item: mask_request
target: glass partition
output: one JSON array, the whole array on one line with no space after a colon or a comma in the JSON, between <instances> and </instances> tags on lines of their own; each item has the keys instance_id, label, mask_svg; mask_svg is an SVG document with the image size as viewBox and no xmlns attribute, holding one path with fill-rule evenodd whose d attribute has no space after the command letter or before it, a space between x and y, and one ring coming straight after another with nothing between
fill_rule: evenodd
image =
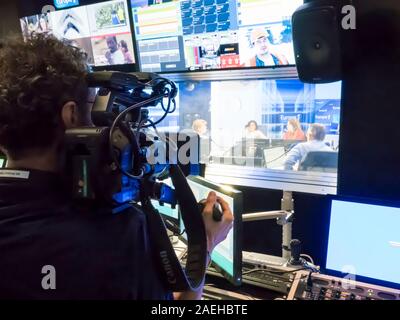
<instances>
[{"instance_id":1,"label":"glass partition","mask_svg":"<svg viewBox=\"0 0 400 320\"><path fill-rule=\"evenodd\" d=\"M189 129L197 132L201 138L201 157L203 162L207 163L209 175L220 177L219 182L252 185L256 180L303 184L329 186L329 190L324 189L323 193L334 193L336 189L339 142L341 94L341 83L325 84L305 84L296 79L272 80L179 81L179 95L177 99L177 111L166 119L160 126L160 130L173 131ZM155 120L162 115L153 110L150 114ZM257 186L269 186L261 183ZM232 178L226 182L228 175Z\"/></svg>"}]
</instances>

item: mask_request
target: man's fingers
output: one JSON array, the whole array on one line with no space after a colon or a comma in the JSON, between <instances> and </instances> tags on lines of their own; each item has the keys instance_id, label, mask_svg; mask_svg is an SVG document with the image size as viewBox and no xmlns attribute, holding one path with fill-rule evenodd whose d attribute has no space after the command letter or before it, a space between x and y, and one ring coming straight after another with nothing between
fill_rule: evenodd
<instances>
[{"instance_id":1,"label":"man's fingers","mask_svg":"<svg viewBox=\"0 0 400 320\"><path fill-rule=\"evenodd\" d=\"M212 213L213 211L214 205L216 204L217 200L217 196L215 192L210 192L207 198L205 205L204 211L209 212L207 213Z\"/></svg>"},{"instance_id":2,"label":"man's fingers","mask_svg":"<svg viewBox=\"0 0 400 320\"><path fill-rule=\"evenodd\" d=\"M221 197L217 197L217 200L220 205L221 205L222 211L230 210L228 203L222 198Z\"/></svg>"},{"instance_id":3,"label":"man's fingers","mask_svg":"<svg viewBox=\"0 0 400 320\"><path fill-rule=\"evenodd\" d=\"M230 208L228 203L222 198L221 197L217 197L217 200L220 205L221 205L222 211L223 214L225 219L229 221L229 220L233 221L233 215Z\"/></svg>"}]
</instances>

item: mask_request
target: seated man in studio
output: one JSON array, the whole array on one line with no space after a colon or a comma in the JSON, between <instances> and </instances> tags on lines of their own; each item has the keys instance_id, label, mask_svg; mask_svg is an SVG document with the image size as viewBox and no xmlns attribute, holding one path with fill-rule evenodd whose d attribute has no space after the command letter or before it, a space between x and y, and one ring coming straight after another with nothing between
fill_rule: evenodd
<instances>
[{"instance_id":1,"label":"seated man in studio","mask_svg":"<svg viewBox=\"0 0 400 320\"><path fill-rule=\"evenodd\" d=\"M0 299L139 299L143 300L184 299L200 299L203 288L196 292L170 293L164 286L153 260L146 216L139 207L131 207L118 214L112 214L110 209L102 208L90 210L78 207L73 203L69 190L62 184L60 164L66 129L82 126L92 126L91 112L93 97L89 92L86 80L87 67L84 54L76 48L70 47L50 36L38 35L31 40L13 39L6 41L0 51L0 149L7 157L7 168L0 170ZM225 239L232 225L233 217L228 205L214 193L209 194L203 216L210 254L216 245ZM43 285L44 277L52 267L56 271L54 287L49 288ZM223 220L219 224L212 219L213 206L217 202L222 206Z\"/></svg>"},{"instance_id":2,"label":"seated man in studio","mask_svg":"<svg viewBox=\"0 0 400 320\"><path fill-rule=\"evenodd\" d=\"M309 152L318 151L333 151L330 147L326 145L324 141L326 133L323 125L319 124L312 124L309 128L307 132L307 142L302 143L298 144L289 151L286 157L284 164L284 170L294 170L295 166L298 166L306 157Z\"/></svg>"}]
</instances>

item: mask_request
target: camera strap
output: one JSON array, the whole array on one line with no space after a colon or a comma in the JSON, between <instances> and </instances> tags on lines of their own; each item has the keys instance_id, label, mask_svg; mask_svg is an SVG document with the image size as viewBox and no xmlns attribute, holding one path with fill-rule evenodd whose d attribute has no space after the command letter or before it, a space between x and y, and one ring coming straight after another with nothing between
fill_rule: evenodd
<instances>
[{"instance_id":1,"label":"camera strap","mask_svg":"<svg viewBox=\"0 0 400 320\"><path fill-rule=\"evenodd\" d=\"M142 182L141 195L141 203L143 209L146 213L154 257L156 261L165 284L169 290L176 292L189 290L196 291L203 283L206 269L207 251L207 239L202 215L199 211L196 200L188 184L185 177L178 165L170 165L170 173L176 192L177 201L180 207L188 238L188 253L185 270L184 271L176 255L170 240L167 234L165 225L158 211L153 207L145 184Z\"/></svg>"}]
</instances>

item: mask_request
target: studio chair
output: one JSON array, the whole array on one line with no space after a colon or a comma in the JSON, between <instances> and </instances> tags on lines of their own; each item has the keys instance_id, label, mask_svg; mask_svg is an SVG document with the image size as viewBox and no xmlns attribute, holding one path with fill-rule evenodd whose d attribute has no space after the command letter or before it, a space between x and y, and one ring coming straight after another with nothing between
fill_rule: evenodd
<instances>
[{"instance_id":1,"label":"studio chair","mask_svg":"<svg viewBox=\"0 0 400 320\"><path fill-rule=\"evenodd\" d=\"M331 172L336 173L338 165L338 152L330 151L314 151L308 153L306 157L300 165L299 167L299 171L310 171L327 172Z\"/></svg>"}]
</instances>

